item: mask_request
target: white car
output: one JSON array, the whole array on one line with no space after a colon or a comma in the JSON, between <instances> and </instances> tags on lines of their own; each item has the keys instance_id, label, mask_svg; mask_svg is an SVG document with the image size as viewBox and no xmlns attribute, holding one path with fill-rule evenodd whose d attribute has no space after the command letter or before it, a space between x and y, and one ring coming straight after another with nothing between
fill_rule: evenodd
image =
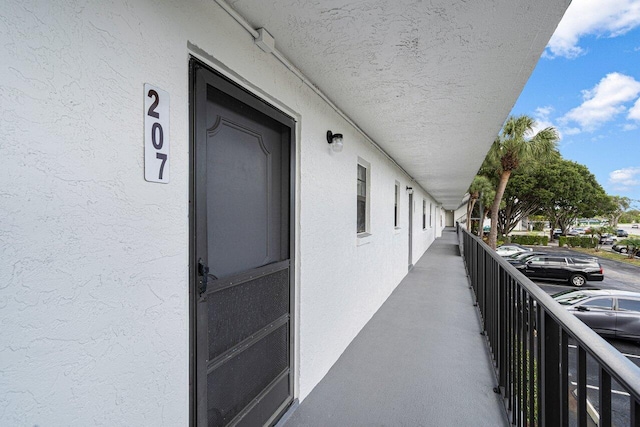
<instances>
[{"instance_id":1,"label":"white car","mask_svg":"<svg viewBox=\"0 0 640 427\"><path fill-rule=\"evenodd\" d=\"M497 248L496 251L497 254L503 257L506 257L514 254L528 251L532 251L532 249L517 245L509 244L505 245L503 245Z\"/></svg>"}]
</instances>

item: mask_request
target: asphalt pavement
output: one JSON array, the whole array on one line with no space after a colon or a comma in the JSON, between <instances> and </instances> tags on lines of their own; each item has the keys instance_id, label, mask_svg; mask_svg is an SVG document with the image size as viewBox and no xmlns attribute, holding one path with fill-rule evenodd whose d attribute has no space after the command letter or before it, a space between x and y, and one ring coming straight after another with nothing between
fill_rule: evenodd
<instances>
[{"instance_id":1,"label":"asphalt pavement","mask_svg":"<svg viewBox=\"0 0 640 427\"><path fill-rule=\"evenodd\" d=\"M608 259L598 258L604 270L604 280L600 282L587 282L587 286L605 289L612 289L636 292L640 292L640 267ZM630 425L628 419L630 400L629 395L613 382L612 390L613 425ZM599 399L598 394L599 376L597 364L588 357L587 364L587 395L597 412ZM606 339L610 344L640 368L640 343L613 339ZM550 295L563 291L576 288L565 283L557 282L533 280L538 286ZM542 248L535 247L534 250L541 250L550 252L577 255L585 255L566 248L561 248L550 246ZM576 357L577 351L575 345L570 345L569 352L570 363L569 370L574 373L576 368ZM577 376L573 375L574 381Z\"/></svg>"},{"instance_id":2,"label":"asphalt pavement","mask_svg":"<svg viewBox=\"0 0 640 427\"><path fill-rule=\"evenodd\" d=\"M599 261L604 270L604 280L601 282L587 282L587 286L605 289L612 289L636 292L640 292L640 267L626 263L599 257ZM567 248L560 248L556 246L548 246L544 247L534 247L534 250L580 256L585 256L584 253L573 251ZM558 282L541 282L533 281L540 284L546 291L545 284L550 286L550 290L557 289L557 292L567 289L574 289L566 283ZM605 251L609 248L606 247L601 250Z\"/></svg>"}]
</instances>

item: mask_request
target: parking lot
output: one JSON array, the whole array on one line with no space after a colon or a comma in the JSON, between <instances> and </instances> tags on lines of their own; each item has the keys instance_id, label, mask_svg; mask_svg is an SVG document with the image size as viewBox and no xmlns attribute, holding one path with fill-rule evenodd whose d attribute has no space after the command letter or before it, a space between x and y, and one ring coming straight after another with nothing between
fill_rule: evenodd
<instances>
[{"instance_id":1,"label":"parking lot","mask_svg":"<svg viewBox=\"0 0 640 427\"><path fill-rule=\"evenodd\" d=\"M593 287L603 289L611 289L640 292L640 267L605 259L599 259L604 271L604 280L600 282L587 282L587 287ZM629 401L629 395L613 383L612 403L613 411L613 425L628 425ZM587 397L597 412L599 404L598 387L599 381L597 365L595 362L588 360L587 383ZM635 342L611 339L606 339L610 344L628 358L631 362L640 367L640 344ZM550 295L566 290L576 289L564 283L533 280L537 285ZM570 361L569 371L575 373L577 348L572 343L569 350ZM542 250L550 252L577 255L584 255L564 248L547 247Z\"/></svg>"}]
</instances>

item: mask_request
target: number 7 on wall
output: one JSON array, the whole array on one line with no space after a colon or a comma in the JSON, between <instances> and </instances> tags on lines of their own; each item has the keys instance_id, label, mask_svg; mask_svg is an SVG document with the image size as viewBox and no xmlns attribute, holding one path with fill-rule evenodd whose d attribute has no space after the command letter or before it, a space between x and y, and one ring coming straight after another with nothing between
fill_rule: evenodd
<instances>
[{"instance_id":1,"label":"number 7 on wall","mask_svg":"<svg viewBox=\"0 0 640 427\"><path fill-rule=\"evenodd\" d=\"M169 183L169 162L170 158L169 149L169 93L155 86L146 83L144 86L144 134L145 180L150 182Z\"/></svg>"}]
</instances>

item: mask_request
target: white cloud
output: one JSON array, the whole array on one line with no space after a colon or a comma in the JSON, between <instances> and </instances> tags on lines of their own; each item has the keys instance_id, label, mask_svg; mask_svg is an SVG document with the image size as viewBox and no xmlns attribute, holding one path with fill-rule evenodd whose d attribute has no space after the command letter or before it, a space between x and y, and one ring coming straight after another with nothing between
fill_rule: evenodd
<instances>
[{"instance_id":1,"label":"white cloud","mask_svg":"<svg viewBox=\"0 0 640 427\"><path fill-rule=\"evenodd\" d=\"M629 111L627 118L629 119L636 120L640 121L640 98L637 99L634 105Z\"/></svg>"},{"instance_id":2,"label":"white cloud","mask_svg":"<svg viewBox=\"0 0 640 427\"><path fill-rule=\"evenodd\" d=\"M623 125L623 130L626 131L632 131L638 129L638 125L632 124L627 124Z\"/></svg>"},{"instance_id":3,"label":"white cloud","mask_svg":"<svg viewBox=\"0 0 640 427\"><path fill-rule=\"evenodd\" d=\"M640 186L640 167L629 167L631 168L626 168L612 171L609 175L609 181L617 190L622 191L628 191L633 187Z\"/></svg>"},{"instance_id":4,"label":"white cloud","mask_svg":"<svg viewBox=\"0 0 640 427\"><path fill-rule=\"evenodd\" d=\"M554 110L555 109L551 106L547 106L543 107L540 107L536 108L535 112L535 116L541 119L548 120L548 119L550 115Z\"/></svg>"},{"instance_id":5,"label":"white cloud","mask_svg":"<svg viewBox=\"0 0 640 427\"><path fill-rule=\"evenodd\" d=\"M537 107L532 117L536 120L531 132L526 136L531 137L536 134L540 131L549 127L555 127L559 134L560 139L562 138L562 134L556 125L551 121L550 115L554 112L554 108L550 106Z\"/></svg>"},{"instance_id":6,"label":"white cloud","mask_svg":"<svg viewBox=\"0 0 640 427\"><path fill-rule=\"evenodd\" d=\"M576 135L581 133L581 129L574 127L570 127L572 128L563 128L563 133L567 135Z\"/></svg>"},{"instance_id":7,"label":"white cloud","mask_svg":"<svg viewBox=\"0 0 640 427\"><path fill-rule=\"evenodd\" d=\"M616 37L624 34L636 27L640 26L640 1L636 0L573 0L551 39L545 51L545 57L560 57L574 58L584 54L584 49L578 45L580 38L589 35L594 35L600 37Z\"/></svg>"},{"instance_id":8,"label":"white cloud","mask_svg":"<svg viewBox=\"0 0 640 427\"><path fill-rule=\"evenodd\" d=\"M633 78L619 73L610 73L603 78L593 89L582 91L584 102L579 106L571 110L562 117L560 121L564 124L571 122L575 122L579 124L582 130L591 131L603 124L614 119L616 115L623 113L626 109L624 104L635 99L640 93L640 83ZM629 112L630 119L633 110L633 114L640 113L636 108L639 105L637 101L635 106Z\"/></svg>"}]
</instances>

